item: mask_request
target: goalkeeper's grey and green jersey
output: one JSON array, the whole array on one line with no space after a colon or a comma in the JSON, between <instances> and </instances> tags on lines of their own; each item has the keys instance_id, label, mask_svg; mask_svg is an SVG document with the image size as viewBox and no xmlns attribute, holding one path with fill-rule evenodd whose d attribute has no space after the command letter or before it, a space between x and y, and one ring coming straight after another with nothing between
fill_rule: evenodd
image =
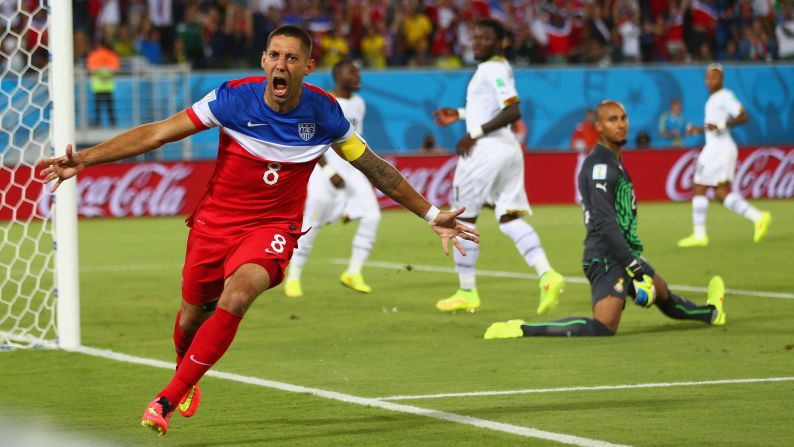
<instances>
[{"instance_id":1,"label":"goalkeeper's grey and green jersey","mask_svg":"<svg viewBox=\"0 0 794 447\"><path fill-rule=\"evenodd\" d=\"M578 185L582 200L585 224L587 232L583 257L583 261L588 262L599 260L623 268L642 253L643 247L637 232L637 220L636 201L631 180L619 158L607 148L598 144L584 162L578 177Z\"/></svg>"}]
</instances>

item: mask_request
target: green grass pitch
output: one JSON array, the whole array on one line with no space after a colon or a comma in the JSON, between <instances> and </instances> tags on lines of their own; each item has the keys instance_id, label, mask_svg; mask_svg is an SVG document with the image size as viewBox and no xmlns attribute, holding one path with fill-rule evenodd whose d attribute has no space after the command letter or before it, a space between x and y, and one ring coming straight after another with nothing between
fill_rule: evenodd
<instances>
[{"instance_id":1,"label":"green grass pitch","mask_svg":"<svg viewBox=\"0 0 794 447\"><path fill-rule=\"evenodd\" d=\"M249 311L232 346L214 370L369 398L393 396L787 377L794 375L794 299L757 296L754 291L794 294L794 201L756 202L773 213L774 221L766 242L753 244L751 224L712 204L708 220L711 245L704 249L678 250L676 241L690 232L690 204L640 204L639 233L647 248L646 257L670 284L705 288L711 275L722 274L729 289L749 291L726 296L727 326L719 328L667 319L660 312L627 304L618 336L610 338L542 338L484 341L481 337L490 322L518 318L536 322L537 280L487 274L477 278L483 306L477 313L440 314L433 304L456 290L458 278L447 271L428 272L427 265L451 269L453 259L444 257L437 239L421 220L404 212L385 212L371 260L384 264L365 267L364 274L375 293L359 295L338 285L355 226L337 224L323 229L303 277L304 299L287 299L280 288L266 292ZM202 380L203 404L193 419L172 417L168 436L161 439L138 425L145 404L167 383L172 371L62 351L18 350L0 353L0 414L22 421L45 421L46 426L115 445L224 446L251 445L306 446L390 445L465 446L559 445L555 442L448 421L209 377ZM643 446L756 445L794 445L794 426L791 422L792 381L782 381L534 393L423 398L396 403L603 442ZM173 361L171 332L180 294L180 272L187 230L178 217L118 220L83 220L79 223L83 345L161 361ZM552 264L567 277L583 278L580 261L584 231L578 206L537 206L529 222L538 230ZM492 213L486 211L478 224L483 239L478 268L492 272L532 273L496 225ZM569 281L558 308L548 318L591 314L588 285ZM705 302L703 291L677 291L696 302Z\"/></svg>"}]
</instances>

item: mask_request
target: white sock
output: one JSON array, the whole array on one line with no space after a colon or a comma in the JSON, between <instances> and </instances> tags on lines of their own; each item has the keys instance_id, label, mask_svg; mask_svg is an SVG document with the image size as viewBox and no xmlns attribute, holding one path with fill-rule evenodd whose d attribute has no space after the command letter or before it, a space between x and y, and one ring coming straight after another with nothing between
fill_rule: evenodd
<instances>
[{"instance_id":1,"label":"white sock","mask_svg":"<svg viewBox=\"0 0 794 447\"><path fill-rule=\"evenodd\" d=\"M706 221L709 202L708 197L700 195L702 196L694 196L692 199L692 215L694 234L696 237L701 239L706 237Z\"/></svg>"},{"instance_id":2,"label":"white sock","mask_svg":"<svg viewBox=\"0 0 794 447\"><path fill-rule=\"evenodd\" d=\"M465 290L471 290L476 288L476 265L479 252L479 245L471 241L459 238L460 243L467 252L466 257L459 253L458 250L453 248L453 256L455 264L455 269L459 277L460 289ZM474 230L477 225L466 222L465 224Z\"/></svg>"},{"instance_id":3,"label":"white sock","mask_svg":"<svg viewBox=\"0 0 794 447\"><path fill-rule=\"evenodd\" d=\"M512 239L515 244L517 249L528 265L536 270L537 274L541 276L551 268L551 267L541 243L539 236L532 226L522 219L515 219L509 222L500 224L499 229L506 235Z\"/></svg>"},{"instance_id":4,"label":"white sock","mask_svg":"<svg viewBox=\"0 0 794 447\"><path fill-rule=\"evenodd\" d=\"M760 211L758 210L737 193L731 191L724 200L723 205L735 213L750 220L755 223L760 219L761 215Z\"/></svg>"},{"instance_id":5,"label":"white sock","mask_svg":"<svg viewBox=\"0 0 794 447\"><path fill-rule=\"evenodd\" d=\"M300 276L304 267L308 261L310 255L313 248L313 245L319 233L319 226L314 226L304 235L299 240L298 247L294 252L290 262L290 266L287 273L287 280L300 280Z\"/></svg>"},{"instance_id":6,"label":"white sock","mask_svg":"<svg viewBox=\"0 0 794 447\"><path fill-rule=\"evenodd\" d=\"M363 217L360 221L355 235L352 241L352 246L351 257L348 265L347 272L352 275L359 274L370 253L374 246L378 226L380 218L380 212Z\"/></svg>"}]
</instances>

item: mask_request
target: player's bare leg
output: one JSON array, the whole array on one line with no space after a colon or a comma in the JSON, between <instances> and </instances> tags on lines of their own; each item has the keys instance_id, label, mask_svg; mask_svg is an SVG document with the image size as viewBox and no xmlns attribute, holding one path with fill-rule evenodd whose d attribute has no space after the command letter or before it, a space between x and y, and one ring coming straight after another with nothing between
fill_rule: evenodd
<instances>
[{"instance_id":1,"label":"player's bare leg","mask_svg":"<svg viewBox=\"0 0 794 447\"><path fill-rule=\"evenodd\" d=\"M461 244L468 255L464 256L456 250L453 254L455 269L459 277L459 289L451 296L436 303L436 308L441 311L445 312L449 312L461 310L473 311L480 307L480 300L476 286L476 265L479 253L479 245L470 241L460 239ZM467 218L457 218L473 229L476 229L476 221L478 216Z\"/></svg>"},{"instance_id":2,"label":"player's bare leg","mask_svg":"<svg viewBox=\"0 0 794 447\"><path fill-rule=\"evenodd\" d=\"M142 425L153 429L162 436L168 432L168 423L176 402L195 385L211 366L215 364L227 350L233 340L243 316L253 302L270 284L270 276L265 268L257 264L248 263L243 265L227 279L215 313L199 328L185 356L185 360L179 366L176 373L170 382L147 407L142 418Z\"/></svg>"}]
</instances>

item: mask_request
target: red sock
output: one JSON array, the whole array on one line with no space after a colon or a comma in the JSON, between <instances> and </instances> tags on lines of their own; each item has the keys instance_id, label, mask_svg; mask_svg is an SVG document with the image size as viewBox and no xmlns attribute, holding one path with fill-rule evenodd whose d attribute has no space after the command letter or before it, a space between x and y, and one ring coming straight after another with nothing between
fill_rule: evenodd
<instances>
[{"instance_id":1,"label":"red sock","mask_svg":"<svg viewBox=\"0 0 794 447\"><path fill-rule=\"evenodd\" d=\"M195 334L189 336L184 333L179 324L181 316L181 309L177 314L173 334L173 338L176 354L176 362L177 366L180 364L192 341L195 335Z\"/></svg>"},{"instance_id":2,"label":"red sock","mask_svg":"<svg viewBox=\"0 0 794 447\"><path fill-rule=\"evenodd\" d=\"M185 361L181 362L176 373L166 388L157 395L166 397L172 405L176 405L182 397L193 385L197 383L210 367L216 363L227 350L235 336L242 317L219 308L215 312L198 330L189 348L185 354Z\"/></svg>"}]
</instances>

